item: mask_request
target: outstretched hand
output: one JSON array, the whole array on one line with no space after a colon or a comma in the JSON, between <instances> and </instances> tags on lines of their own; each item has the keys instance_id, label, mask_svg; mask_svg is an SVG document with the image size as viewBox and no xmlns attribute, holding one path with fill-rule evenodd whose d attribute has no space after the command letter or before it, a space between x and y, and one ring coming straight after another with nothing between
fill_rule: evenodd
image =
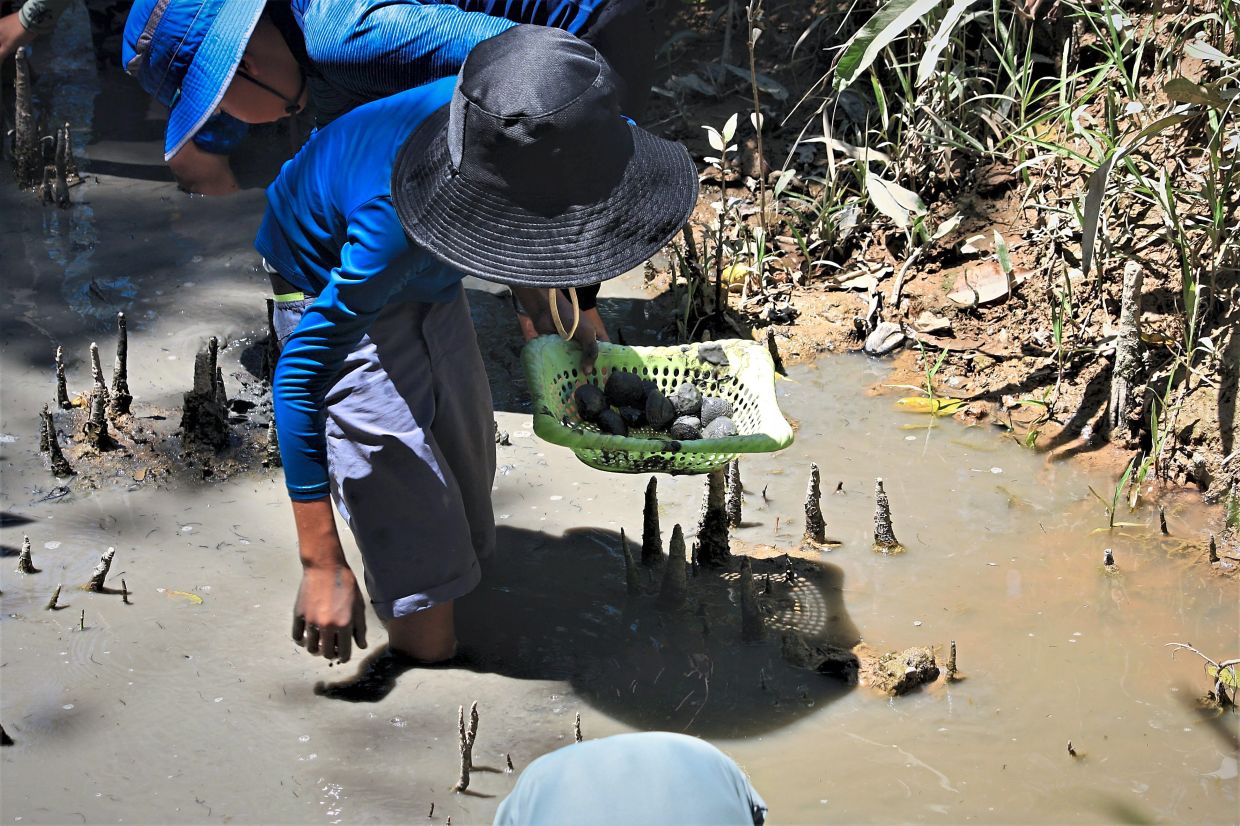
<instances>
[{"instance_id":1,"label":"outstretched hand","mask_svg":"<svg viewBox=\"0 0 1240 826\"><path fill-rule=\"evenodd\" d=\"M365 604L353 572L347 565L320 567L305 567L295 603L292 636L293 640L312 654L343 663L350 659L354 642L362 649L366 648Z\"/></svg>"}]
</instances>

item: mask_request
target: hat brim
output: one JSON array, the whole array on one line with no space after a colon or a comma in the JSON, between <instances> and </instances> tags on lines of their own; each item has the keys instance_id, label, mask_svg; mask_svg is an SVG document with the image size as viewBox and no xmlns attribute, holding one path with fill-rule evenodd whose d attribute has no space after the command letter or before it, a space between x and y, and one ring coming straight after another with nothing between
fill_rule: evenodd
<instances>
[{"instance_id":1,"label":"hat brim","mask_svg":"<svg viewBox=\"0 0 1240 826\"><path fill-rule=\"evenodd\" d=\"M544 288L583 286L616 277L649 259L669 242L686 222L698 198L697 169L684 146L657 137L636 126L631 126L634 152L616 186L606 198L594 203L570 206L548 216L451 172L447 132L448 109L446 105L429 117L405 142L394 165L391 196L406 233L413 241L446 264L485 280L523 287Z\"/></svg>"},{"instance_id":2,"label":"hat brim","mask_svg":"<svg viewBox=\"0 0 1240 826\"><path fill-rule=\"evenodd\" d=\"M179 97L170 111L165 136L165 160L171 160L215 112L230 84L264 8L266 0L228 0L219 11L197 49L181 84Z\"/></svg>"}]
</instances>

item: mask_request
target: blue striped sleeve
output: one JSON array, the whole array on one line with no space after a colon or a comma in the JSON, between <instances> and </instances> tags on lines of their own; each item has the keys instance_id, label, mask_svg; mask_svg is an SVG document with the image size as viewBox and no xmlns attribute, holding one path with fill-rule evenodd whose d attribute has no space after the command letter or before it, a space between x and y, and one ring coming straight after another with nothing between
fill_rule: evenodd
<instances>
[{"instance_id":1,"label":"blue striped sleeve","mask_svg":"<svg viewBox=\"0 0 1240 826\"><path fill-rule=\"evenodd\" d=\"M332 85L345 90L360 102L388 95L456 74L474 45L516 25L513 21L479 12L468 12L451 5L428 5L407 1L374 3L355 20L317 21L313 32L307 20L307 49L317 68ZM323 112L324 120L330 120L341 112Z\"/></svg>"},{"instance_id":2,"label":"blue striped sleeve","mask_svg":"<svg viewBox=\"0 0 1240 826\"><path fill-rule=\"evenodd\" d=\"M329 282L305 312L302 319L285 344L276 366L273 390L278 439L289 495L295 501L310 501L323 498L329 493L323 401L330 384L391 296L403 287L411 268L406 266L412 253L389 196L380 196L363 203L348 215L346 241L341 250L340 265L331 271Z\"/></svg>"}]
</instances>

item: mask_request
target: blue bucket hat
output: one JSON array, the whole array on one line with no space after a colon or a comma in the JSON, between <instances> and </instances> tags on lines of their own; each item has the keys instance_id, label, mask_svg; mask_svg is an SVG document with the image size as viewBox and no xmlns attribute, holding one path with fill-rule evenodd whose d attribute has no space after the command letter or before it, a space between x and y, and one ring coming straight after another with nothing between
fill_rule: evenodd
<instances>
[{"instance_id":1,"label":"blue bucket hat","mask_svg":"<svg viewBox=\"0 0 1240 826\"><path fill-rule=\"evenodd\" d=\"M127 18L122 49L123 64L127 72L138 79L142 87L170 109L165 138L165 160L171 159L214 113L227 90L267 0L136 0Z\"/></svg>"}]
</instances>

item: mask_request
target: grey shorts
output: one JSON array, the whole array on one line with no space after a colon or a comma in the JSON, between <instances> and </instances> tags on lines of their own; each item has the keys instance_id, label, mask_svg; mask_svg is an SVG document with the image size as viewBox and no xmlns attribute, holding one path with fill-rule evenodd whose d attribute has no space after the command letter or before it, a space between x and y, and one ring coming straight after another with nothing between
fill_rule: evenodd
<instances>
[{"instance_id":1,"label":"grey shorts","mask_svg":"<svg viewBox=\"0 0 1240 826\"><path fill-rule=\"evenodd\" d=\"M387 306L346 361L325 396L325 425L331 493L337 509L350 527L364 559L366 586L378 616L386 621L462 597L478 584L481 574L479 560L491 555L496 539L491 494L496 464L491 394L463 287L455 299L446 303L403 302ZM312 297L275 303L274 326L281 347L295 329Z\"/></svg>"}]
</instances>

